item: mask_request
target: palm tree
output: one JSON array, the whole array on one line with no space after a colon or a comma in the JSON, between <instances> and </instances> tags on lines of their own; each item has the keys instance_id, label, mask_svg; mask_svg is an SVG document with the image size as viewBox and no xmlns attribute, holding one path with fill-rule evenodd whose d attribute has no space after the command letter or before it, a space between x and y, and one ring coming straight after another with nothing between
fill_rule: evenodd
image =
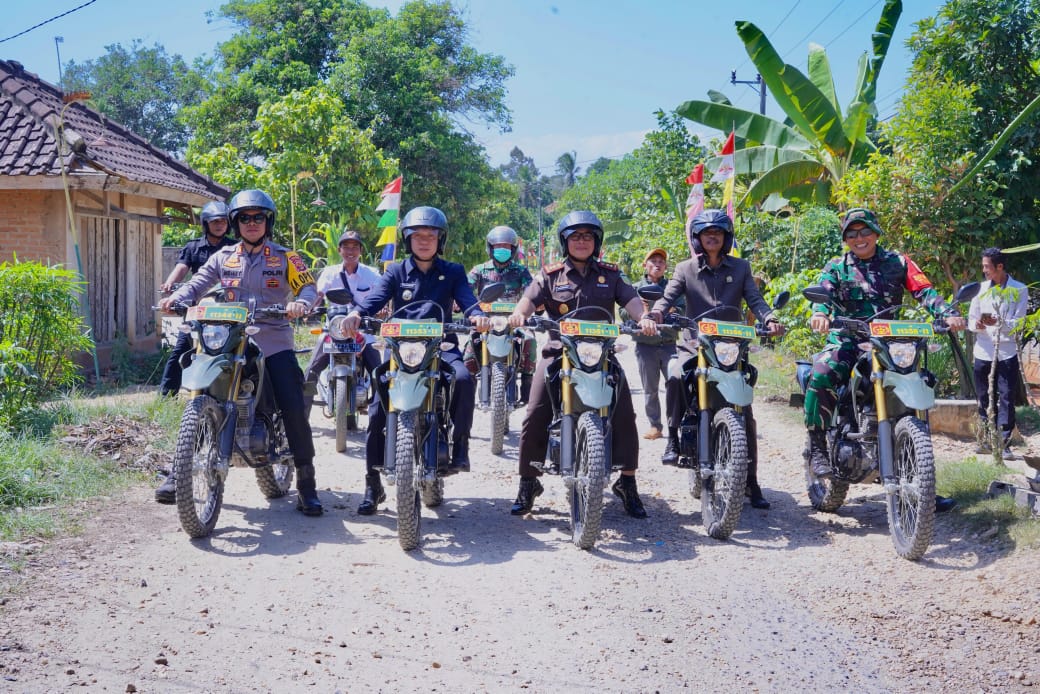
<instances>
[{"instance_id":1,"label":"palm tree","mask_svg":"<svg viewBox=\"0 0 1040 694\"><path fill-rule=\"evenodd\" d=\"M560 155L556 161L556 167L557 173L561 176L565 189L574 186L581 167L577 166L577 158L576 151L571 151Z\"/></svg>"}]
</instances>

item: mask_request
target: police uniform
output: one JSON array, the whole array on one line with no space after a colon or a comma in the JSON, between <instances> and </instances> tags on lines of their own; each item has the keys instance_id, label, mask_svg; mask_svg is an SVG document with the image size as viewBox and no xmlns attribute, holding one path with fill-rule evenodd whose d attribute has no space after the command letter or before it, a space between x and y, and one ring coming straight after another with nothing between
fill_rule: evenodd
<instances>
[{"instance_id":1,"label":"police uniform","mask_svg":"<svg viewBox=\"0 0 1040 694\"><path fill-rule=\"evenodd\" d=\"M395 317L408 320L433 319L447 322L452 320L452 308L457 304L464 313L477 303L462 265L449 262L438 256L434 258L430 270L424 273L410 256L402 262L390 265L372 292L357 303L357 311L362 316L371 316L391 302L396 312ZM475 404L475 383L471 374L464 364L455 334L444 335L444 342L452 346L439 352L442 366L454 373L454 395L448 409L453 422L453 452L467 451ZM384 460L386 414L380 399L376 397L369 407L369 426L366 444L366 466L369 474L382 465ZM485 315L478 308L466 315Z\"/></svg>"},{"instance_id":2,"label":"police uniform","mask_svg":"<svg viewBox=\"0 0 1040 694\"><path fill-rule=\"evenodd\" d=\"M180 332L166 365L159 386L161 394L172 395L178 393L181 387L182 371L179 361L182 356L193 348L193 340L189 332ZM204 234L201 238L190 241L182 248L176 264L187 266L192 274L196 273L208 260L213 253L226 246L233 245L236 241L224 235L216 245L210 244L208 235Z\"/></svg>"},{"instance_id":3,"label":"police uniform","mask_svg":"<svg viewBox=\"0 0 1040 694\"><path fill-rule=\"evenodd\" d=\"M269 240L255 253L249 253L241 242L224 247L215 252L190 281L171 296L172 301L196 303L210 287L219 284L225 291L226 301L248 303L252 298L259 309L278 304L284 306L295 299L310 304L318 298L315 284L305 264L298 254ZM251 338L261 350L275 399L281 412L289 444L297 467L312 463L314 455L312 433L305 412L303 397L303 375L295 355L293 330L288 318L263 316L256 319L255 324L261 330Z\"/></svg>"},{"instance_id":4,"label":"police uniform","mask_svg":"<svg viewBox=\"0 0 1040 694\"><path fill-rule=\"evenodd\" d=\"M472 268L468 274L468 281L475 295L479 297L480 293L488 284L501 283L505 286L505 290L499 302L517 302L523 295L524 290L532 283L532 277L527 267L513 259L503 266L490 260ZM525 334L519 367L520 374L533 374L537 355L537 343L533 336ZM479 334L475 333L467 344L464 353L464 359L471 372L475 374L479 367L474 345L479 345Z\"/></svg>"},{"instance_id":5,"label":"police uniform","mask_svg":"<svg viewBox=\"0 0 1040 694\"><path fill-rule=\"evenodd\" d=\"M536 306L544 306L548 318L555 320L576 309L599 306L613 316L615 305L624 306L638 297L634 288L625 281L617 266L589 258L584 276L568 260L545 267L526 290L524 296ZM519 470L521 477L536 477L542 473L531 463L545 461L548 442L548 431L554 415L545 381L546 367L561 353L562 347L557 335L551 334L536 367L527 413L521 429ZM633 405L627 380L623 379L618 388L616 405L613 413L612 462L625 470L635 470L638 466L638 442ZM589 313L587 317L602 320L605 316L598 311Z\"/></svg>"}]
</instances>

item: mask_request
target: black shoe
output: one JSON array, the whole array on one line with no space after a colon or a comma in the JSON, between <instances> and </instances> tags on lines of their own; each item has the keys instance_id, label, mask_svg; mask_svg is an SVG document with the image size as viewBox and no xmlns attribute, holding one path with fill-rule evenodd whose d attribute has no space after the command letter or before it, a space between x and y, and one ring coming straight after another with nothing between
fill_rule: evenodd
<instances>
[{"instance_id":1,"label":"black shoe","mask_svg":"<svg viewBox=\"0 0 1040 694\"><path fill-rule=\"evenodd\" d=\"M622 500L625 511L628 515L634 518L647 518L647 513L638 494L635 475L620 475L616 482L612 486L612 492Z\"/></svg>"},{"instance_id":2,"label":"black shoe","mask_svg":"<svg viewBox=\"0 0 1040 694\"><path fill-rule=\"evenodd\" d=\"M296 469L297 477L297 510L308 516L319 516L323 514L323 507L317 495L314 468L313 464L298 465Z\"/></svg>"},{"instance_id":3,"label":"black shoe","mask_svg":"<svg viewBox=\"0 0 1040 694\"><path fill-rule=\"evenodd\" d=\"M176 503L176 480L172 473L166 476L164 481L154 492L156 502L163 504L172 504Z\"/></svg>"},{"instance_id":4,"label":"black shoe","mask_svg":"<svg viewBox=\"0 0 1040 694\"><path fill-rule=\"evenodd\" d=\"M746 494L750 500L750 504L753 508L765 510L769 509L771 506L770 502L765 499L759 486L756 484L754 485L749 485L746 490Z\"/></svg>"},{"instance_id":5,"label":"black shoe","mask_svg":"<svg viewBox=\"0 0 1040 694\"><path fill-rule=\"evenodd\" d=\"M813 430L809 432L808 452L808 458L811 470L814 475L819 478L824 479L830 478L833 473L833 469L830 463L826 436L826 432L817 430Z\"/></svg>"},{"instance_id":6,"label":"black shoe","mask_svg":"<svg viewBox=\"0 0 1040 694\"><path fill-rule=\"evenodd\" d=\"M679 458L678 431L669 427L668 439L666 444L666 448L661 460L663 465L677 465Z\"/></svg>"},{"instance_id":7,"label":"black shoe","mask_svg":"<svg viewBox=\"0 0 1040 694\"><path fill-rule=\"evenodd\" d=\"M935 513L945 513L955 508L958 502L954 499L945 497L937 494L935 498Z\"/></svg>"},{"instance_id":8,"label":"black shoe","mask_svg":"<svg viewBox=\"0 0 1040 694\"><path fill-rule=\"evenodd\" d=\"M544 489L540 482L535 476L531 478L521 478L518 494L510 512L513 515L523 515L528 513L532 510L535 498L539 496L543 493Z\"/></svg>"},{"instance_id":9,"label":"black shoe","mask_svg":"<svg viewBox=\"0 0 1040 694\"><path fill-rule=\"evenodd\" d=\"M448 473L451 474L461 472L470 472L470 461L468 457L468 437L461 437L456 439L452 447L452 459L448 467Z\"/></svg>"},{"instance_id":10,"label":"black shoe","mask_svg":"<svg viewBox=\"0 0 1040 694\"><path fill-rule=\"evenodd\" d=\"M358 515L372 515L376 513L378 505L386 501L386 495L384 490L378 473L371 473L366 476L366 487L363 499L357 510Z\"/></svg>"}]
</instances>

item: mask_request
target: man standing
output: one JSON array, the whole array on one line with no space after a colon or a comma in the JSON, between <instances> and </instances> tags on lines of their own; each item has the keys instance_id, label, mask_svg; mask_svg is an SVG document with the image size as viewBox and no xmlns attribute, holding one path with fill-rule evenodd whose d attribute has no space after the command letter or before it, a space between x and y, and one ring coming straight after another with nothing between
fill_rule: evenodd
<instances>
[{"instance_id":1,"label":"man standing","mask_svg":"<svg viewBox=\"0 0 1040 694\"><path fill-rule=\"evenodd\" d=\"M661 377L668 378L668 363L676 354L676 338L661 334L650 336L639 334L632 337L635 344L635 351L644 393L644 403L647 417L650 422L650 430L642 436L647 440L661 439L663 428L659 392ZM643 287L657 286L664 290L668 282L666 275L668 268L667 252L663 249L657 248L648 252L644 259L644 277L633 286L637 290ZM680 295L670 311L683 311L685 307L685 298ZM631 318L623 307L619 312L623 321ZM649 305L644 300L644 310L649 310Z\"/></svg>"},{"instance_id":2,"label":"man standing","mask_svg":"<svg viewBox=\"0 0 1040 694\"><path fill-rule=\"evenodd\" d=\"M1010 439L1016 424L1014 405L1016 388L1020 375L1020 370L1014 330L1028 311L1028 290L1026 285L1012 278L1006 270L1005 255L997 248L987 248L982 253L982 269L986 280L969 307L968 325L975 334L974 359L974 377L981 431L989 433L990 377L994 362L996 363L996 420L1002 432L1003 448L1003 459L1017 459L1016 455L1010 449ZM990 437L983 436L983 446L989 445Z\"/></svg>"}]
</instances>

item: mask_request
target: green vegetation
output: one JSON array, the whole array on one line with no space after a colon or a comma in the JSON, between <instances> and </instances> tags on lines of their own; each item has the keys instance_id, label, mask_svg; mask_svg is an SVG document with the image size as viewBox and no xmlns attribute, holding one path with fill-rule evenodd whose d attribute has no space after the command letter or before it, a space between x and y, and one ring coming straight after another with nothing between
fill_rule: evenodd
<instances>
[{"instance_id":1,"label":"green vegetation","mask_svg":"<svg viewBox=\"0 0 1040 694\"><path fill-rule=\"evenodd\" d=\"M959 507L953 518L961 520L975 532L995 532L996 536L1013 543L1019 548L1040 547L1040 519L1031 516L1028 510L1015 504L1011 495L1001 495L995 498L986 498L987 491L991 481L1002 479L1010 469L973 457L963 460L937 466L937 493L958 499Z\"/></svg>"}]
</instances>

